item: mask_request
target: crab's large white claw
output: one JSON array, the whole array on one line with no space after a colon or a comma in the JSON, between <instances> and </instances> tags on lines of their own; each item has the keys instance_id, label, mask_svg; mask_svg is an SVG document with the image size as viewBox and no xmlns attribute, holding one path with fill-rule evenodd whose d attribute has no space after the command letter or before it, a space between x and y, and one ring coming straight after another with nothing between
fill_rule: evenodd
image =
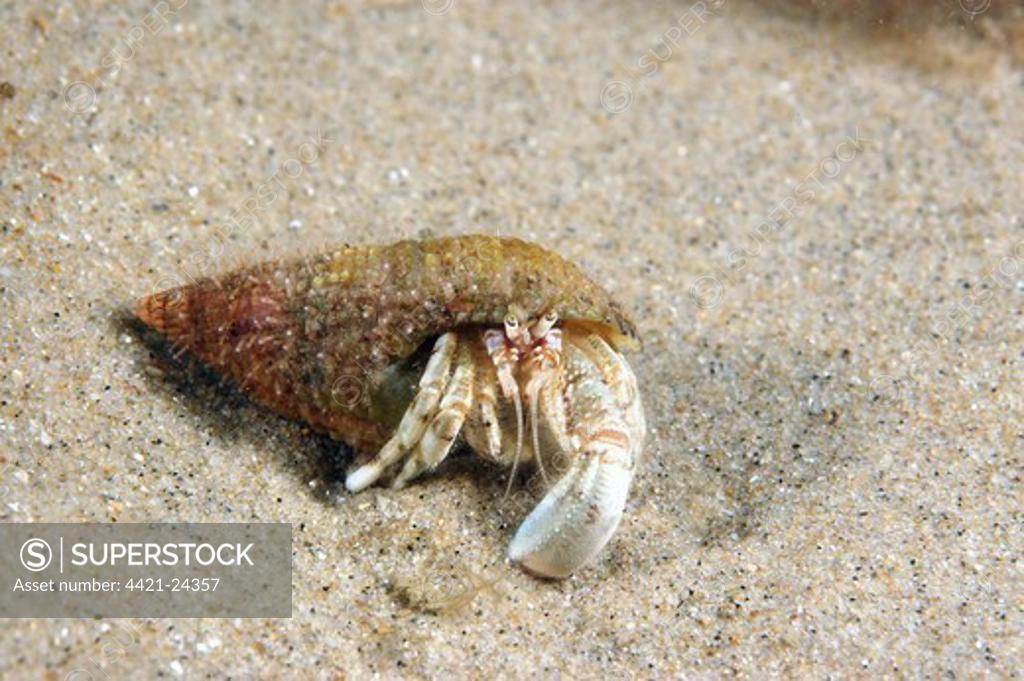
<instances>
[{"instance_id":1,"label":"crab's large white claw","mask_svg":"<svg viewBox=\"0 0 1024 681\"><path fill-rule=\"evenodd\" d=\"M633 373L623 358L597 335L575 337L566 349L565 359L568 430L574 434L569 442L568 469L527 517L517 531L509 547L510 559L535 575L552 578L564 578L593 559L609 541L621 519L645 432L645 420Z\"/></svg>"},{"instance_id":2,"label":"crab's large white claw","mask_svg":"<svg viewBox=\"0 0 1024 681\"><path fill-rule=\"evenodd\" d=\"M521 524L509 547L509 558L530 572L541 577L564 578L593 559L611 538L621 520L633 473L627 444L625 450L620 443L596 442L572 464L566 474L548 493Z\"/></svg>"}]
</instances>

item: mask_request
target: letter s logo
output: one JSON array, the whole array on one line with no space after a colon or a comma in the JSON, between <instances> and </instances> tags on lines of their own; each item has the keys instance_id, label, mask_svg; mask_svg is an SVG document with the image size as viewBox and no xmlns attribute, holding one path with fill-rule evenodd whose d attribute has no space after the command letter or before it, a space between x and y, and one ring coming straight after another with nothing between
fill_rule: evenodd
<instances>
[{"instance_id":1,"label":"letter s logo","mask_svg":"<svg viewBox=\"0 0 1024 681\"><path fill-rule=\"evenodd\" d=\"M21 548L20 555L21 562L26 569L33 572L38 572L47 568L50 564L52 560L52 550L47 542L38 538L33 538L24 542Z\"/></svg>"}]
</instances>

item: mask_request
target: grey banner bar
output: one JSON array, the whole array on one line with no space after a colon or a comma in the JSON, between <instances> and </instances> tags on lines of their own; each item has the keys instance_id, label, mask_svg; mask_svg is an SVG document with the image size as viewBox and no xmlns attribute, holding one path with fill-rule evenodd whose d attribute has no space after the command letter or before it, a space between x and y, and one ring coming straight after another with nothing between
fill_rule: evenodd
<instances>
[{"instance_id":1,"label":"grey banner bar","mask_svg":"<svg viewBox=\"0 0 1024 681\"><path fill-rule=\"evenodd\" d=\"M292 526L282 523L250 524L151 523L66 524L0 523L0 618L117 617L203 618L208 617L291 617Z\"/></svg>"}]
</instances>

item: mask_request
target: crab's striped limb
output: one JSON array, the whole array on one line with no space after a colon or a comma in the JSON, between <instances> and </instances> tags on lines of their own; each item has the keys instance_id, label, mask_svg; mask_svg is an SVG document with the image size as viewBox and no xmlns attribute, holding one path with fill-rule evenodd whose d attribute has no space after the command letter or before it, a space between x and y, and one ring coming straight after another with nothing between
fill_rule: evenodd
<instances>
[{"instance_id":1,"label":"crab's striped limb","mask_svg":"<svg viewBox=\"0 0 1024 681\"><path fill-rule=\"evenodd\" d=\"M404 414L395 433L374 458L347 475L345 485L350 492L358 492L373 484L394 464L410 453L419 443L430 423L434 420L438 405L450 381L451 369L459 343L456 333L450 332L440 336L436 342L420 380L418 390L411 404Z\"/></svg>"},{"instance_id":2,"label":"crab's striped limb","mask_svg":"<svg viewBox=\"0 0 1024 681\"><path fill-rule=\"evenodd\" d=\"M474 400L475 374L472 353L468 344L461 343L457 352L453 372L435 415L413 451L392 484L393 488L401 488L420 475L435 468L448 454L466 419L472 408Z\"/></svg>"},{"instance_id":3,"label":"crab's striped limb","mask_svg":"<svg viewBox=\"0 0 1024 681\"><path fill-rule=\"evenodd\" d=\"M546 495L520 526L509 547L509 558L537 576L564 578L594 558L610 539L621 519L643 435L644 421L633 374L624 360L599 337L588 334L583 341L570 343L565 350L565 394L571 443L569 466L565 474Z\"/></svg>"},{"instance_id":4,"label":"crab's striped limb","mask_svg":"<svg viewBox=\"0 0 1024 681\"><path fill-rule=\"evenodd\" d=\"M474 404L466 421L466 426L463 433L468 445L481 456L496 462L502 462L503 444L503 434L499 406L499 394L498 381L495 367L480 344L470 344L475 353L474 361L476 366L474 398Z\"/></svg>"}]
</instances>

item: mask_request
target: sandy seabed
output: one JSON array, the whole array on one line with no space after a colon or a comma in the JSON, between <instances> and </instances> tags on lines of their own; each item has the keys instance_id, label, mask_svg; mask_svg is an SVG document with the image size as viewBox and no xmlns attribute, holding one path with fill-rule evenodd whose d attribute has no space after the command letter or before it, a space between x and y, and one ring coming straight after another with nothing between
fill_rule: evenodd
<instances>
[{"instance_id":1,"label":"sandy seabed","mask_svg":"<svg viewBox=\"0 0 1024 681\"><path fill-rule=\"evenodd\" d=\"M1024 443L1024 93L1020 63L986 37L983 3L960 3L934 27L885 31L864 23L767 10L743 2L480 5L468 1L295 3L296 7L177 0L109 9L90 2L1 5L0 146L0 520L5 522L286 521L295 526L292 619L5 620L0 625L0 678L418 678L1015 677L1024 666L1024 495L1021 484ZM533 239L578 262L634 312L646 347L632 358L647 408L650 438L622 528L596 564L564 582L540 582L504 564L505 547L520 517L500 504L502 472L463 455L408 490L346 495L340 480L349 456L329 441L265 411L199 369L152 344L124 316L136 298L234 265L336 245L474 232Z\"/></svg>"}]
</instances>

